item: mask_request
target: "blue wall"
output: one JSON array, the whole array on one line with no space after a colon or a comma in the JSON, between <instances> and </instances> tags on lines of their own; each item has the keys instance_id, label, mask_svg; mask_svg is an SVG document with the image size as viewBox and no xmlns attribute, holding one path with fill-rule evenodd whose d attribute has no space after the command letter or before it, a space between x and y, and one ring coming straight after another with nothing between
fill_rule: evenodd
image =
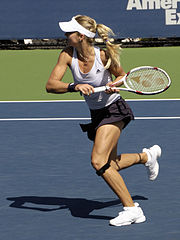
<instances>
[{"instance_id":1,"label":"blue wall","mask_svg":"<svg viewBox=\"0 0 180 240\"><path fill-rule=\"evenodd\" d=\"M116 34L117 38L136 37L180 37L180 0L112 0L33 0L0 0L0 39L13 39L36 38L60 38L64 36L58 26L58 21L63 21L70 20L72 16L79 14L88 15L96 19L98 23L103 23L112 28Z\"/></svg>"}]
</instances>

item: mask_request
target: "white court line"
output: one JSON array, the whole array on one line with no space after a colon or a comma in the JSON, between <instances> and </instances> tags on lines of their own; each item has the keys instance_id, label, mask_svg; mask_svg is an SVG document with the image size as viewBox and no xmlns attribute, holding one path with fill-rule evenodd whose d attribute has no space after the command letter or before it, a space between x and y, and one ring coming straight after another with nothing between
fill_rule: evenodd
<instances>
[{"instance_id":1,"label":"white court line","mask_svg":"<svg viewBox=\"0 0 180 240\"><path fill-rule=\"evenodd\" d=\"M172 118L172 120L176 119L180 119L180 116L175 116L177 117L173 116L175 117L170 116L168 117L135 117L136 120L171 120Z\"/></svg>"},{"instance_id":2,"label":"white court line","mask_svg":"<svg viewBox=\"0 0 180 240\"><path fill-rule=\"evenodd\" d=\"M2 103L58 103L73 102L85 102L85 100L36 100L38 101L34 100L30 100L28 101L0 101L0 105ZM180 101L180 98L175 98L173 99L124 99L127 101Z\"/></svg>"},{"instance_id":3,"label":"white court line","mask_svg":"<svg viewBox=\"0 0 180 240\"><path fill-rule=\"evenodd\" d=\"M3 119L4 118L0 119L0 121L71 121L86 120L90 120L90 118L5 118Z\"/></svg>"},{"instance_id":4,"label":"white court line","mask_svg":"<svg viewBox=\"0 0 180 240\"><path fill-rule=\"evenodd\" d=\"M88 120L92 120L89 118L1 118L0 121L75 121ZM176 116L178 117L135 117L136 120L171 120L180 119L180 116Z\"/></svg>"},{"instance_id":5,"label":"white court line","mask_svg":"<svg viewBox=\"0 0 180 240\"><path fill-rule=\"evenodd\" d=\"M61 103L70 102L85 102L85 100L31 100L27 101L0 101L0 105L2 103L59 103L63 102Z\"/></svg>"}]
</instances>

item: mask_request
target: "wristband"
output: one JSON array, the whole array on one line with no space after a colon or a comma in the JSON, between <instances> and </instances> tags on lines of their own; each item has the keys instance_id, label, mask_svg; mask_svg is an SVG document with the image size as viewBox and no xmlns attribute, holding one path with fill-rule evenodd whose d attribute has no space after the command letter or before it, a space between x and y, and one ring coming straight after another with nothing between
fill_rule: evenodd
<instances>
[{"instance_id":1,"label":"wristband","mask_svg":"<svg viewBox=\"0 0 180 240\"><path fill-rule=\"evenodd\" d=\"M73 83L70 83L68 86L68 92L77 92L75 89L75 88L77 84Z\"/></svg>"}]
</instances>

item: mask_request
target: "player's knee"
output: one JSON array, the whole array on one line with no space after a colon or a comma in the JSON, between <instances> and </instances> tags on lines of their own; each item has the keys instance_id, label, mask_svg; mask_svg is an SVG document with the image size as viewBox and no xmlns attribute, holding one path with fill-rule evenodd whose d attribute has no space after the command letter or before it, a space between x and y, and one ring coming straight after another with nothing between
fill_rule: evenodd
<instances>
[{"instance_id":1,"label":"player's knee","mask_svg":"<svg viewBox=\"0 0 180 240\"><path fill-rule=\"evenodd\" d=\"M91 156L91 163L93 167L97 170L101 168L106 162L107 164L108 158L108 154L104 153L103 151L99 151L99 148L98 151L95 149L93 149Z\"/></svg>"},{"instance_id":2,"label":"player's knee","mask_svg":"<svg viewBox=\"0 0 180 240\"><path fill-rule=\"evenodd\" d=\"M91 163L94 169L97 170L101 168L103 166L104 162L102 161L103 160L98 157L99 156L96 157L92 156L91 159Z\"/></svg>"},{"instance_id":3,"label":"player's knee","mask_svg":"<svg viewBox=\"0 0 180 240\"><path fill-rule=\"evenodd\" d=\"M107 163L103 165L100 169L96 170L96 174L99 176L103 176L103 175L106 171L107 170L108 170L110 166L111 166L109 162L107 162Z\"/></svg>"},{"instance_id":4,"label":"player's knee","mask_svg":"<svg viewBox=\"0 0 180 240\"><path fill-rule=\"evenodd\" d=\"M97 157L98 158L93 158L92 156L91 163L93 167L96 171L96 173L98 176L102 176L105 172L110 166L109 162L103 160Z\"/></svg>"}]
</instances>

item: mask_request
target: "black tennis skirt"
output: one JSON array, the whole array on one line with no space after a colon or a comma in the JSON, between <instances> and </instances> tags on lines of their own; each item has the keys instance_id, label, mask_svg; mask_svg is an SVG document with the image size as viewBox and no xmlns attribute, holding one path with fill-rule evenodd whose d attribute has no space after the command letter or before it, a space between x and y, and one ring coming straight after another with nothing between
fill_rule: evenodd
<instances>
[{"instance_id":1,"label":"black tennis skirt","mask_svg":"<svg viewBox=\"0 0 180 240\"><path fill-rule=\"evenodd\" d=\"M90 109L91 117L91 123L87 124L80 124L81 128L84 131L82 132L87 132L88 138L93 141L94 141L96 133L96 131L100 126L117 122L122 121L124 122L124 129L132 119L133 120L134 120L134 116L132 110L123 98L120 98L115 102L106 107L101 109L93 110Z\"/></svg>"}]
</instances>

